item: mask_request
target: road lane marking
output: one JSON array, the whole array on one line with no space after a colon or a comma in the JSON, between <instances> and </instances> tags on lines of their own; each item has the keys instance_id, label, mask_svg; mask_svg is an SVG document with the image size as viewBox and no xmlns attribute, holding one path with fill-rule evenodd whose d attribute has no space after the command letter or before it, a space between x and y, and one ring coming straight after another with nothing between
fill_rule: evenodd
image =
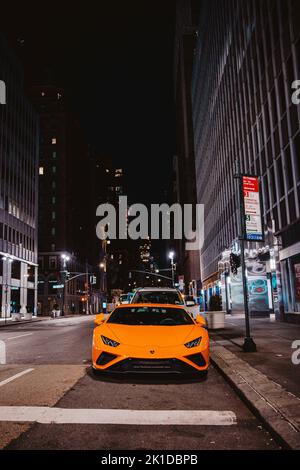
<instances>
[{"instance_id":1,"label":"road lane marking","mask_svg":"<svg viewBox=\"0 0 300 470\"><path fill-rule=\"evenodd\" d=\"M33 368L30 368L23 371L0 382L0 387L5 385L10 382L28 373L34 370Z\"/></svg>"},{"instance_id":2,"label":"road lane marking","mask_svg":"<svg viewBox=\"0 0 300 470\"><path fill-rule=\"evenodd\" d=\"M33 333L27 333L25 334L24 334L16 336L4 338L5 341L19 338L26 336L33 335Z\"/></svg>"},{"instance_id":3,"label":"road lane marking","mask_svg":"<svg viewBox=\"0 0 300 470\"><path fill-rule=\"evenodd\" d=\"M197 410L137 410L115 409L69 409L63 408L19 406L0 406L0 421L27 422L36 422L44 424L98 424L141 425L167 425L222 426L228 426L237 424L237 419L235 413L231 411Z\"/></svg>"}]
</instances>

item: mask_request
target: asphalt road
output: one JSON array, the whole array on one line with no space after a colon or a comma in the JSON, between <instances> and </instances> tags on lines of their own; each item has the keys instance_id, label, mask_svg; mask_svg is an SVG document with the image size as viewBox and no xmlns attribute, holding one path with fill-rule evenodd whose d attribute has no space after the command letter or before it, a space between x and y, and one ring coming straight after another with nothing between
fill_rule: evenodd
<instances>
[{"instance_id":1,"label":"asphalt road","mask_svg":"<svg viewBox=\"0 0 300 470\"><path fill-rule=\"evenodd\" d=\"M214 368L210 368L207 380L178 379L163 377L146 377L94 378L90 368L91 338L93 329L92 316L52 320L0 328L0 340L6 344L7 365L0 365L0 448L11 449L139 449L166 450L177 449L184 450L207 449L278 449L277 444Z\"/></svg>"}]
</instances>

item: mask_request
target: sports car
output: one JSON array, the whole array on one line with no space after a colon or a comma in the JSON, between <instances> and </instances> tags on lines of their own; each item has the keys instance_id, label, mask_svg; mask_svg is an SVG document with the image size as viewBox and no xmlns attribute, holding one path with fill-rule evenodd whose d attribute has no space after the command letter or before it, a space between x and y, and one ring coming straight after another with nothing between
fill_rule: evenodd
<instances>
[{"instance_id":1,"label":"sports car","mask_svg":"<svg viewBox=\"0 0 300 470\"><path fill-rule=\"evenodd\" d=\"M92 360L93 369L95 372L136 373L205 373L209 366L209 339L205 320L200 314L194 320L183 306L164 304L139 304L118 305L106 320L103 314L97 315L95 320L96 326L93 333Z\"/></svg>"}]
</instances>

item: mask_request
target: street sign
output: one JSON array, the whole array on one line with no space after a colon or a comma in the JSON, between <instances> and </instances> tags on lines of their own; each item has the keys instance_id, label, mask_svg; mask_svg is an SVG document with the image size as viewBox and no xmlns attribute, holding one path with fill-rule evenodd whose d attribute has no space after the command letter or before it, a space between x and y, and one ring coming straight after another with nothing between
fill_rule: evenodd
<instances>
[{"instance_id":1,"label":"street sign","mask_svg":"<svg viewBox=\"0 0 300 470\"><path fill-rule=\"evenodd\" d=\"M52 288L55 289L60 289L64 288L64 284L55 284L57 285L53 285Z\"/></svg>"},{"instance_id":2,"label":"street sign","mask_svg":"<svg viewBox=\"0 0 300 470\"><path fill-rule=\"evenodd\" d=\"M259 177L255 176L242 176L243 204L244 209L245 231L245 240L252 241L263 241L264 237L262 220L261 201Z\"/></svg>"}]
</instances>

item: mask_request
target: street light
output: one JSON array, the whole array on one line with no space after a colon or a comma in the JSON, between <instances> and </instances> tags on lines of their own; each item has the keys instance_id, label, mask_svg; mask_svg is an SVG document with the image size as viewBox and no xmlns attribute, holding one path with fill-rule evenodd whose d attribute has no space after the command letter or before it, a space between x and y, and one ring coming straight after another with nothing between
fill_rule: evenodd
<instances>
[{"instance_id":1,"label":"street light","mask_svg":"<svg viewBox=\"0 0 300 470\"><path fill-rule=\"evenodd\" d=\"M174 251L170 251L168 255L170 260L171 260L171 264L172 278L172 285L174 288L174 273L175 275L174 270Z\"/></svg>"},{"instance_id":2,"label":"street light","mask_svg":"<svg viewBox=\"0 0 300 470\"><path fill-rule=\"evenodd\" d=\"M63 282L63 290L62 309L62 315L64 315L65 309L66 288L66 276L67 272L66 267L67 267L67 263L70 259L70 255L64 253L60 255L63 262L62 280Z\"/></svg>"},{"instance_id":3,"label":"street light","mask_svg":"<svg viewBox=\"0 0 300 470\"><path fill-rule=\"evenodd\" d=\"M70 256L64 253L61 255L61 257L63 261L63 267L66 268L66 261L67 263L70 259Z\"/></svg>"}]
</instances>

